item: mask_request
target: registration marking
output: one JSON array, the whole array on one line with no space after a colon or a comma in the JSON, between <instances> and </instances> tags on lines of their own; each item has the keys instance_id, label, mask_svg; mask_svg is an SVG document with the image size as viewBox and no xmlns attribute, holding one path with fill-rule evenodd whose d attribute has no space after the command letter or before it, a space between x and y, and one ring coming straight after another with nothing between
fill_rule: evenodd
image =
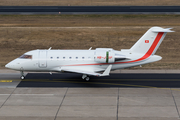
<instances>
[{"instance_id":1,"label":"registration marking","mask_svg":"<svg viewBox=\"0 0 180 120\"><path fill-rule=\"evenodd\" d=\"M12 82L12 80L0 80L0 82Z\"/></svg>"}]
</instances>

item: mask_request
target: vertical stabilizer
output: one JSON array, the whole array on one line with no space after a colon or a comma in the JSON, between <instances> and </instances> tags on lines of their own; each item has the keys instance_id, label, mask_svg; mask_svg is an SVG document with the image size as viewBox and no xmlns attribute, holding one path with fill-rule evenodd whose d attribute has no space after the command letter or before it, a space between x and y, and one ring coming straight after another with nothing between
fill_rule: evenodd
<instances>
[{"instance_id":1,"label":"vertical stabilizer","mask_svg":"<svg viewBox=\"0 0 180 120\"><path fill-rule=\"evenodd\" d=\"M170 30L172 28L166 28L166 29L159 27L152 27L131 47L130 51L138 53L146 54L150 55L154 55L161 43L165 37L165 36L167 33L168 32L175 32Z\"/></svg>"}]
</instances>

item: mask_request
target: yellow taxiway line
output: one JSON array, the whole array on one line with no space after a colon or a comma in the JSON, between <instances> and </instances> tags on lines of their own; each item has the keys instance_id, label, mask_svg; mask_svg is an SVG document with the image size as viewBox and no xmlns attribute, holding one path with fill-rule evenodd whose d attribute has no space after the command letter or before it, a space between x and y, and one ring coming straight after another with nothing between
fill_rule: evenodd
<instances>
[{"instance_id":1,"label":"yellow taxiway line","mask_svg":"<svg viewBox=\"0 0 180 120\"><path fill-rule=\"evenodd\" d=\"M0 80L0 82L12 82L14 80Z\"/></svg>"}]
</instances>

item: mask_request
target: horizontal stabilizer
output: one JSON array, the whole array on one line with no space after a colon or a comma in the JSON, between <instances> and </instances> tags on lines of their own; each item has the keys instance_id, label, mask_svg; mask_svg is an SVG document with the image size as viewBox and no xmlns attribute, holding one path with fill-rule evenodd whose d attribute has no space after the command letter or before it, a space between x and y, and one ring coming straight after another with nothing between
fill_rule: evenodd
<instances>
[{"instance_id":1,"label":"horizontal stabilizer","mask_svg":"<svg viewBox=\"0 0 180 120\"><path fill-rule=\"evenodd\" d=\"M168 28L164 29L159 27L160 28L157 28L154 30L151 31L156 33L157 32L166 32L164 33L169 32L175 32L173 31L169 30L173 28Z\"/></svg>"}]
</instances>

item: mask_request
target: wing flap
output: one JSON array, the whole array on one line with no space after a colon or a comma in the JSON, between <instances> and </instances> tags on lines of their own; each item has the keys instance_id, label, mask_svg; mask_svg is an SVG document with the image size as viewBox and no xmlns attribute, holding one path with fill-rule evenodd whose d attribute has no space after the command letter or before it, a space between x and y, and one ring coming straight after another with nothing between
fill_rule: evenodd
<instances>
[{"instance_id":1,"label":"wing flap","mask_svg":"<svg viewBox=\"0 0 180 120\"><path fill-rule=\"evenodd\" d=\"M61 70L62 71L70 72L84 74L96 76L100 76L100 73L95 73L87 71L81 70L71 69L65 68L67 67L62 67Z\"/></svg>"},{"instance_id":2,"label":"wing flap","mask_svg":"<svg viewBox=\"0 0 180 120\"><path fill-rule=\"evenodd\" d=\"M103 73L104 74L98 73L87 71L82 70L78 69L70 69L67 67L62 67L60 71L63 71L70 72L83 74L95 76L108 76L112 67L112 65L109 65Z\"/></svg>"}]
</instances>

